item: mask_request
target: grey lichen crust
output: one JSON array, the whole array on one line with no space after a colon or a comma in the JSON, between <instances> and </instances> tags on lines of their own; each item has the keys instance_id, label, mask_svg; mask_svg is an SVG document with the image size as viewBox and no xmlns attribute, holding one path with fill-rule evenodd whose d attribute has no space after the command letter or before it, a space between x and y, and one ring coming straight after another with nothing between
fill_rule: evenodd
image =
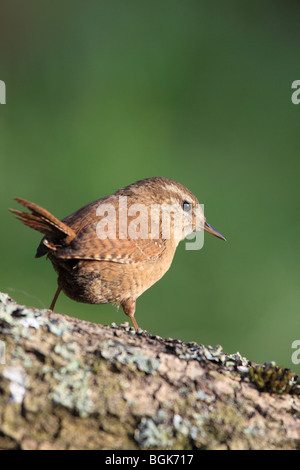
<instances>
[{"instance_id":1,"label":"grey lichen crust","mask_svg":"<svg viewBox=\"0 0 300 470\"><path fill-rule=\"evenodd\" d=\"M261 366L250 362L239 354L225 354L220 345L215 348L151 335L144 331L135 332L128 324L105 326L93 324L47 311L17 305L8 295L0 293L0 339L5 346L5 363L0 365L0 449L255 449L300 448L300 420L299 379L295 374L272 363Z\"/></svg>"}]
</instances>

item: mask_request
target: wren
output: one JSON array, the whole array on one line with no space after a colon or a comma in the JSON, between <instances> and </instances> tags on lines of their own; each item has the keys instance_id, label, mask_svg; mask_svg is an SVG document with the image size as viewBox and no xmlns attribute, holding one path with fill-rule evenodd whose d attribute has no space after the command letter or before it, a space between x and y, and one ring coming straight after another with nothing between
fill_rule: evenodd
<instances>
[{"instance_id":1,"label":"wren","mask_svg":"<svg viewBox=\"0 0 300 470\"><path fill-rule=\"evenodd\" d=\"M129 316L136 330L138 326L134 316L136 307L136 299L162 277L168 270L172 262L178 243L191 233L203 230L219 238L226 240L219 232L206 222L203 211L196 197L183 185L170 179L162 177L152 177L134 183L117 191L113 194L90 203L60 221L44 208L19 198L14 199L28 209L31 213L10 209L24 224L44 234L36 253L37 258L47 255L58 275L58 287L50 307L53 311L57 299L61 291L73 300L91 304L99 304L112 303L123 308L125 314Z\"/></svg>"}]
</instances>

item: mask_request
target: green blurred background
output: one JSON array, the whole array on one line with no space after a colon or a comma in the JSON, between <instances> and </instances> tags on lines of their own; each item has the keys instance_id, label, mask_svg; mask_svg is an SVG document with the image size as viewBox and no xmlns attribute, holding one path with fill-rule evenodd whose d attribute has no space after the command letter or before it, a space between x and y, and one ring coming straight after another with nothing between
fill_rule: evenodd
<instances>
[{"instance_id":1,"label":"green blurred background","mask_svg":"<svg viewBox=\"0 0 300 470\"><path fill-rule=\"evenodd\" d=\"M0 288L21 303L48 308L56 289L56 275L49 261L33 258L41 236L15 220L6 208L17 207L12 198L21 197L42 205L60 219L89 202L145 177L163 176L178 180L192 191L205 206L207 220L227 237L227 243L206 234L203 250L186 252L184 243L180 243L171 269L163 279L138 299L136 317L140 326L155 334L212 345L221 344L228 353L238 351L252 361L263 362L273 360L300 373L300 367L291 363L292 341L300 339L299 318L299 218L300 208L299 185L300 162L299 153L300 107L291 103L292 81L300 79L299 40L299 1L242 1L166 0L143 2L135 0L89 1L8 1L1 3L0 32L0 77L7 85L7 105L0 105L1 219L1 257ZM128 320L122 312L111 305L95 306L76 303L61 294L55 311L106 324Z\"/></svg>"}]
</instances>

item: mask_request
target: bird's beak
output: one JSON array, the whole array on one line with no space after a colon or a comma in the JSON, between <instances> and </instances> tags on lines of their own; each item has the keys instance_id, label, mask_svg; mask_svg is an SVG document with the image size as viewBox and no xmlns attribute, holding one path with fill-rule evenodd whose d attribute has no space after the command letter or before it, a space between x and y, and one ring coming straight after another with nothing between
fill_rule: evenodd
<instances>
[{"instance_id":1,"label":"bird's beak","mask_svg":"<svg viewBox=\"0 0 300 470\"><path fill-rule=\"evenodd\" d=\"M204 230L209 233L225 241L226 241L226 238L219 232L213 227L205 221L204 226Z\"/></svg>"}]
</instances>

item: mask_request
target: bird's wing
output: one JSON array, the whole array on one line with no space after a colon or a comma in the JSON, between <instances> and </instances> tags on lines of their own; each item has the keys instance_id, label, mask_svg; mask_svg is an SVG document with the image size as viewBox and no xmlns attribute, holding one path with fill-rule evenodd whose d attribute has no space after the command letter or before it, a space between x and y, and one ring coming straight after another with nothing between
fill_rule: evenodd
<instances>
[{"instance_id":1,"label":"bird's wing","mask_svg":"<svg viewBox=\"0 0 300 470\"><path fill-rule=\"evenodd\" d=\"M109 228L110 232L106 232L107 238L101 238L97 232L97 225L99 222L99 218L92 220L78 232L76 237L69 245L62 248L55 252L55 256L62 259L78 259L108 261L122 263L134 263L147 260L155 260L159 258L166 248L166 240L159 238L152 239L148 237L148 229L147 232L147 238L141 238L124 236L120 236L118 228L112 230L113 225Z\"/></svg>"}]
</instances>

